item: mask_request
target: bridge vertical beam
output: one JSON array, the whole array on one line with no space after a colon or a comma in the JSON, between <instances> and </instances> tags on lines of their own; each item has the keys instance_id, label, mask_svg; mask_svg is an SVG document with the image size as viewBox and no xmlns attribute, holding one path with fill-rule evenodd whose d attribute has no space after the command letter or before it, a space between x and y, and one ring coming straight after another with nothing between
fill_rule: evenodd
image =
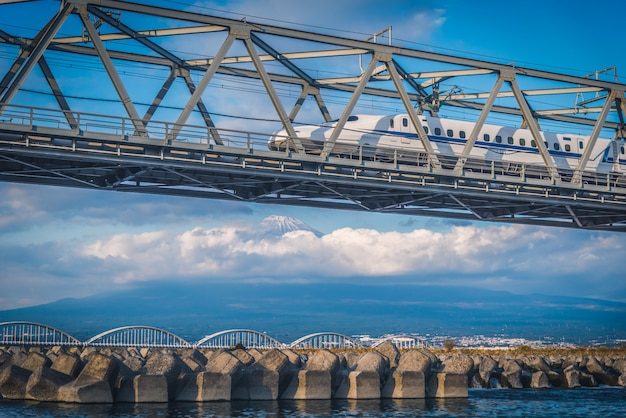
<instances>
[{"instance_id":1,"label":"bridge vertical beam","mask_svg":"<svg viewBox=\"0 0 626 418\"><path fill-rule=\"evenodd\" d=\"M178 118L169 134L169 139L175 140L183 126L185 124L193 109L197 104L201 98L201 96L219 67L226 54L232 45L236 38L232 30L231 31L214 57L205 73Z\"/></svg>"},{"instance_id":2,"label":"bridge vertical beam","mask_svg":"<svg viewBox=\"0 0 626 418\"><path fill-rule=\"evenodd\" d=\"M58 31L74 8L74 5L65 3L61 9L46 25L36 36L34 40L35 45L30 48L24 48L14 63L9 72L3 79L0 99L0 114L4 111L4 107L11 101L21 86L23 82L30 73L43 54Z\"/></svg>"},{"instance_id":3,"label":"bridge vertical beam","mask_svg":"<svg viewBox=\"0 0 626 418\"><path fill-rule=\"evenodd\" d=\"M575 170L571 182L574 183L582 183L582 173L585 169L597 140L611 108L616 99L617 92L613 89L609 94L599 115L588 141L582 154L576 169Z\"/></svg>"},{"instance_id":4,"label":"bridge vertical beam","mask_svg":"<svg viewBox=\"0 0 626 418\"><path fill-rule=\"evenodd\" d=\"M282 103L279 98L277 93L266 70L261 61L254 44L250 38L250 32L248 28L245 28L245 31L242 35L245 46L249 54L274 107L288 135L293 142L297 152L302 153L306 153L297 135Z\"/></svg>"},{"instance_id":5,"label":"bridge vertical beam","mask_svg":"<svg viewBox=\"0 0 626 418\"><path fill-rule=\"evenodd\" d=\"M402 101L412 123L425 150L429 154L430 163L433 168L440 168L440 163L437 157L425 131L421 124L416 112L413 107L410 99L406 90L402 84L401 80L394 63L389 55L387 56L385 62L387 68L398 93L399 93Z\"/></svg>"},{"instance_id":6,"label":"bridge vertical beam","mask_svg":"<svg viewBox=\"0 0 626 418\"><path fill-rule=\"evenodd\" d=\"M498 77L484 106L475 125L474 126L471 133L457 162L455 170L462 171L468 157L477 140L478 134L482 128L500 91L505 79L502 74L498 74Z\"/></svg>"},{"instance_id":7,"label":"bridge vertical beam","mask_svg":"<svg viewBox=\"0 0 626 418\"><path fill-rule=\"evenodd\" d=\"M329 139L324 143L324 147L320 155L325 158L331 153L340 134L344 127L358 100L365 88L375 68L379 61L377 54L374 54L368 66L361 76L361 78L350 99L344 109L331 134Z\"/></svg>"},{"instance_id":8,"label":"bridge vertical beam","mask_svg":"<svg viewBox=\"0 0 626 418\"><path fill-rule=\"evenodd\" d=\"M516 80L514 71L509 70L502 73L511 87L513 94L517 101L524 118L536 143L545 165L550 175L553 182L559 177L559 174L554 161L544 143L544 140L535 122L535 119L523 93L520 88Z\"/></svg>"},{"instance_id":9,"label":"bridge vertical beam","mask_svg":"<svg viewBox=\"0 0 626 418\"><path fill-rule=\"evenodd\" d=\"M147 136L147 133L140 117L110 57L95 27L89 17L89 13L85 5L78 5L79 16L94 46L125 109L134 127L137 134L141 136Z\"/></svg>"}]
</instances>

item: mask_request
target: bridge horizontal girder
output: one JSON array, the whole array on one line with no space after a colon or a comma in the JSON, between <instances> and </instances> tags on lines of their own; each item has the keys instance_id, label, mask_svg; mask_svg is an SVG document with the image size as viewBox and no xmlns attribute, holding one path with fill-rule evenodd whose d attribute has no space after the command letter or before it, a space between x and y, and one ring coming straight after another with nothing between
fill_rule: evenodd
<instances>
[{"instance_id":1,"label":"bridge horizontal girder","mask_svg":"<svg viewBox=\"0 0 626 418\"><path fill-rule=\"evenodd\" d=\"M264 150L263 143L245 148L160 141L138 137L131 138L111 136L108 140L102 135L91 138L71 130L47 134L44 127L18 129L0 123L0 180L96 189L235 200L247 202L282 204L386 213L435 216L474 220L626 231L626 176L588 178L584 185L575 185L530 177L517 177L503 166L497 167L487 162L483 174L476 169L476 161L469 161L475 170L459 174L452 163L448 168L434 169L428 165L411 165L283 153ZM528 166L524 171L531 174L533 168Z\"/></svg>"}]
</instances>

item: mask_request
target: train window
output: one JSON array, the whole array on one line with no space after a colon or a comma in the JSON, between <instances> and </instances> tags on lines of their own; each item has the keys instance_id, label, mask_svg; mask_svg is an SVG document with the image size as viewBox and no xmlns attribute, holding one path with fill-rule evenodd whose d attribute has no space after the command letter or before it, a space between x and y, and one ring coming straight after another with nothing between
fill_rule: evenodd
<instances>
[{"instance_id":1,"label":"train window","mask_svg":"<svg viewBox=\"0 0 626 418\"><path fill-rule=\"evenodd\" d=\"M484 140L485 142L489 142L490 140L490 135L488 134L484 134Z\"/></svg>"},{"instance_id":2,"label":"train window","mask_svg":"<svg viewBox=\"0 0 626 418\"><path fill-rule=\"evenodd\" d=\"M623 145L621 148L621 154L624 155L625 153L625 148Z\"/></svg>"},{"instance_id":3,"label":"train window","mask_svg":"<svg viewBox=\"0 0 626 418\"><path fill-rule=\"evenodd\" d=\"M392 119L394 118L390 119L390 128L394 128L394 119Z\"/></svg>"},{"instance_id":4,"label":"train window","mask_svg":"<svg viewBox=\"0 0 626 418\"><path fill-rule=\"evenodd\" d=\"M436 129L435 127L435 135L441 135L441 129L437 127Z\"/></svg>"},{"instance_id":5,"label":"train window","mask_svg":"<svg viewBox=\"0 0 626 418\"><path fill-rule=\"evenodd\" d=\"M536 141L534 139L532 140L531 141L531 147L537 147Z\"/></svg>"},{"instance_id":6,"label":"train window","mask_svg":"<svg viewBox=\"0 0 626 418\"><path fill-rule=\"evenodd\" d=\"M512 145L513 143L514 145L514 138L512 137L508 137L507 140L508 144Z\"/></svg>"},{"instance_id":7,"label":"train window","mask_svg":"<svg viewBox=\"0 0 626 418\"><path fill-rule=\"evenodd\" d=\"M565 150L566 152L570 152L571 151L571 147L570 144L565 144Z\"/></svg>"},{"instance_id":8,"label":"train window","mask_svg":"<svg viewBox=\"0 0 626 418\"><path fill-rule=\"evenodd\" d=\"M402 121L403 128L404 127L408 127L408 120L407 118L403 118Z\"/></svg>"},{"instance_id":9,"label":"train window","mask_svg":"<svg viewBox=\"0 0 626 418\"><path fill-rule=\"evenodd\" d=\"M582 150L584 146L584 145L583 141L579 141L579 149L580 149Z\"/></svg>"},{"instance_id":10,"label":"train window","mask_svg":"<svg viewBox=\"0 0 626 418\"><path fill-rule=\"evenodd\" d=\"M425 126L423 127L426 134L430 133L429 132L429 130L428 126Z\"/></svg>"},{"instance_id":11,"label":"train window","mask_svg":"<svg viewBox=\"0 0 626 418\"><path fill-rule=\"evenodd\" d=\"M497 143L501 143L502 141L502 137L499 135L498 134L495 138L495 142Z\"/></svg>"},{"instance_id":12,"label":"train window","mask_svg":"<svg viewBox=\"0 0 626 418\"><path fill-rule=\"evenodd\" d=\"M448 137L452 137L454 134L453 135L453 130L451 129L447 129L446 133Z\"/></svg>"},{"instance_id":13,"label":"train window","mask_svg":"<svg viewBox=\"0 0 626 418\"><path fill-rule=\"evenodd\" d=\"M563 137L563 140L566 141L571 141L571 138L569 137Z\"/></svg>"},{"instance_id":14,"label":"train window","mask_svg":"<svg viewBox=\"0 0 626 418\"><path fill-rule=\"evenodd\" d=\"M526 142L524 138L520 138L519 141L520 146L525 146L526 144Z\"/></svg>"},{"instance_id":15,"label":"train window","mask_svg":"<svg viewBox=\"0 0 626 418\"><path fill-rule=\"evenodd\" d=\"M548 142L544 141L544 145L546 149L550 149L549 148Z\"/></svg>"},{"instance_id":16,"label":"train window","mask_svg":"<svg viewBox=\"0 0 626 418\"><path fill-rule=\"evenodd\" d=\"M560 144L556 142L553 145L554 150L559 151L560 149Z\"/></svg>"},{"instance_id":17,"label":"train window","mask_svg":"<svg viewBox=\"0 0 626 418\"><path fill-rule=\"evenodd\" d=\"M357 121L359 119L358 116L352 115L348 117L347 121L351 122L353 121Z\"/></svg>"},{"instance_id":18,"label":"train window","mask_svg":"<svg viewBox=\"0 0 626 418\"><path fill-rule=\"evenodd\" d=\"M464 139L465 137L466 139L466 135L465 131L460 131L460 138Z\"/></svg>"}]
</instances>

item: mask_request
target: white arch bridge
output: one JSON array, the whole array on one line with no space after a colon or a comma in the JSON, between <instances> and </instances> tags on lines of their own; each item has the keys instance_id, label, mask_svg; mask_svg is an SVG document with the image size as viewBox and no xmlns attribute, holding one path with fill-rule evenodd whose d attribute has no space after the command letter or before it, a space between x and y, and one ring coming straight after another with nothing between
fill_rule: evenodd
<instances>
[{"instance_id":1,"label":"white arch bridge","mask_svg":"<svg viewBox=\"0 0 626 418\"><path fill-rule=\"evenodd\" d=\"M0 29L0 180L103 190L128 191L294 205L603 230L626 231L626 176L624 172L626 86L615 80L573 76L414 49L394 44L387 30L365 41L209 15L199 12L163 8L117 0L65 0L59 2L3 1L0 13L40 27L13 26ZM362 157L373 151L362 145L348 158L335 147L353 113L368 106L364 113L405 113L422 150L399 161L396 149L381 149L385 161ZM505 162L502 158L480 159L472 157L481 127L498 117L527 130L542 163L530 164ZM435 116L444 111L475 120L475 126L462 141L463 152L436 151L418 116L425 113ZM585 132L590 141L569 169L558 165L555 150L545 147L540 129L562 132ZM298 137L305 108L319 114L322 122L336 121L318 156L303 152L310 139ZM589 162L599 157L590 153L599 137L610 139L612 168L601 172L587 170ZM258 114L225 115L219 99L255 103L261 98ZM277 128L285 130L291 150L270 152L266 141ZM169 50L168 45L202 45L202 51ZM47 22L34 23L29 8L38 7L38 16L50 15ZM343 75L328 72L326 68L342 68ZM247 123L250 129L229 129ZM86 84L77 89L77 78Z\"/></svg>"},{"instance_id":2,"label":"white arch bridge","mask_svg":"<svg viewBox=\"0 0 626 418\"><path fill-rule=\"evenodd\" d=\"M168 331L149 326L129 326L112 329L101 333L83 342L64 332L53 327L41 324L29 322L5 322L0 324L0 345L37 346L80 346L103 347L177 348L233 348L239 346L247 348L267 349L282 348L305 349L333 349L356 348L370 346L375 347L386 341L392 342L400 349L427 347L426 341L422 337L404 335L390 336L375 340L373 344L361 342L357 339L333 332L324 332L311 334L298 339L290 344L283 343L263 332L245 329L235 329L216 332L192 343Z\"/></svg>"}]
</instances>

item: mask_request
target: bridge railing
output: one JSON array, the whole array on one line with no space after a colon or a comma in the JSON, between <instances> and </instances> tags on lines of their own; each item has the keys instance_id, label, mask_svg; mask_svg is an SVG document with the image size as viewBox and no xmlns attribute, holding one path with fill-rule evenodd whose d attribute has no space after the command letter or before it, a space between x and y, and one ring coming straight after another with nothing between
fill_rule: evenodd
<instances>
[{"instance_id":1,"label":"bridge railing","mask_svg":"<svg viewBox=\"0 0 626 418\"><path fill-rule=\"evenodd\" d=\"M127 140L132 137L145 137L157 140L161 140L169 144L173 142L200 144L216 144L215 138L216 134L223 145L249 149L262 147L266 149L270 134L226 129L220 129L197 125L188 125L178 126L171 122L152 120L148 121L136 120L127 117L35 107L10 104L3 106L4 110L0 115L0 123L18 125L35 130L42 128L49 128L70 131L81 136L87 136L91 133L117 136L121 139ZM175 139L172 133L176 133Z\"/></svg>"},{"instance_id":2,"label":"bridge railing","mask_svg":"<svg viewBox=\"0 0 626 418\"><path fill-rule=\"evenodd\" d=\"M150 121L145 124L139 120L141 130L137 131L137 122L125 117L13 105L6 105L0 117L0 124L15 125L36 131L43 128L58 129L88 141L103 135L110 135L120 142L140 145L132 152L142 154L141 139L145 138L183 150L187 145L209 149L218 144L238 150L268 150L269 138L282 139L288 144L294 144L290 138L267 133L212 128L205 126L185 125L176 129L172 122ZM460 156L438 153L430 155L426 151L401 149L382 146L364 146L343 142L339 139L332 154L362 164L367 161L373 161L390 164L390 168L415 167L430 171L435 160L440 164L442 173L455 177L480 178L484 180L495 179L503 176L524 186L527 182L558 183L576 189L593 186L599 189L612 191L616 188L626 188L626 174L619 172L601 172L586 170L581 173L581 182L574 183L574 168L559 167L559 179L554 178L545 165L474 157L467 157L461 174L455 168ZM313 153L323 150L323 141L306 138L298 138ZM294 145L278 147L277 151L289 156L295 150ZM172 132L177 132L175 140L171 136Z\"/></svg>"},{"instance_id":3,"label":"bridge railing","mask_svg":"<svg viewBox=\"0 0 626 418\"><path fill-rule=\"evenodd\" d=\"M393 342L399 349L420 348L429 346L422 337L403 335L389 335L381 339L375 344L364 343L358 339L334 332L322 332L307 335L296 340L290 344L283 343L265 333L247 329L234 329L217 332L207 336L194 343L188 341L166 330L148 326L126 326L109 330L94 336L83 342L60 330L46 325L28 322L5 322L0 324L0 345L35 346L55 346L125 347L154 348L233 348L240 344L246 348L273 349L289 348L298 349L334 349L355 348L371 346L375 347L385 341Z\"/></svg>"}]
</instances>

